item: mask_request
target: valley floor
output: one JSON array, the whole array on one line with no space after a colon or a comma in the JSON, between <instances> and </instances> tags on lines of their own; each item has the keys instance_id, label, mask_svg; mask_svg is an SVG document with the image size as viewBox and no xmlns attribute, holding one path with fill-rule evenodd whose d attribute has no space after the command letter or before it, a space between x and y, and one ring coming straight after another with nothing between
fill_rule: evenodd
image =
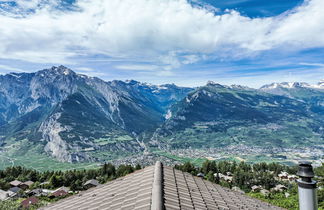
<instances>
[{"instance_id":1,"label":"valley floor","mask_svg":"<svg viewBox=\"0 0 324 210\"><path fill-rule=\"evenodd\" d=\"M248 163L267 162L276 162L288 165L295 165L301 160L309 160L313 162L315 166L320 166L324 160L324 146L316 146L305 148L296 148L292 149L280 148L271 148L250 147L242 145L238 145L221 148L189 149L163 150L151 149L144 154L129 154L129 156L108 160L106 162L111 162L116 165L125 164L130 164L134 165L137 163L144 165L151 165L155 163L155 161L160 160L169 165L180 164L189 161L198 166L202 164L206 159L211 160L222 161L220 160L244 161ZM99 167L102 163L98 162L88 163L72 163L60 162L43 154L40 154L35 151L31 150L24 154L19 156L11 154L2 150L0 157L0 170L10 166L20 165L28 168L32 168L39 171L54 170L86 169Z\"/></svg>"}]
</instances>

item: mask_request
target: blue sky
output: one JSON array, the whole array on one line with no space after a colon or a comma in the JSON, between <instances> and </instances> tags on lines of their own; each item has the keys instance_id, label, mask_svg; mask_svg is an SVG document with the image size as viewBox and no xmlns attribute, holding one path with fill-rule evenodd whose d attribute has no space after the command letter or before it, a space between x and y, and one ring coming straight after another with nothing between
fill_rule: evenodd
<instances>
[{"instance_id":1,"label":"blue sky","mask_svg":"<svg viewBox=\"0 0 324 210\"><path fill-rule=\"evenodd\" d=\"M73 0L58 1L54 0L0 0L0 74L23 71L30 72L50 67L54 65L64 65L80 73L98 77L107 80L119 79L123 80L132 79L156 84L171 83L186 86L194 86L203 85L210 80L225 84L237 84L258 87L266 83L288 81L301 81L315 83L324 77L324 1L320 0L203 0L137 0L135 5L134 0L111 0L107 1Z\"/></svg>"}]
</instances>

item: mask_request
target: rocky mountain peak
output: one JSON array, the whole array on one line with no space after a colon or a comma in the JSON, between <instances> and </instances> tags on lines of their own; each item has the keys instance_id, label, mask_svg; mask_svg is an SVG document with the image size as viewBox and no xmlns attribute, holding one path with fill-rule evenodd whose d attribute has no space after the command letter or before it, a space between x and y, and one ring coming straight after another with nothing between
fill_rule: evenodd
<instances>
[{"instance_id":1,"label":"rocky mountain peak","mask_svg":"<svg viewBox=\"0 0 324 210\"><path fill-rule=\"evenodd\" d=\"M54 66L48 69L46 69L36 72L39 74L37 75L44 76L50 76L54 75L56 76L58 75L63 76L74 75L72 76L76 75L76 73L70 69L62 65L58 66Z\"/></svg>"},{"instance_id":2,"label":"rocky mountain peak","mask_svg":"<svg viewBox=\"0 0 324 210\"><path fill-rule=\"evenodd\" d=\"M208 81L206 86L220 87L222 87L223 89L224 86L220 84L213 81Z\"/></svg>"}]
</instances>

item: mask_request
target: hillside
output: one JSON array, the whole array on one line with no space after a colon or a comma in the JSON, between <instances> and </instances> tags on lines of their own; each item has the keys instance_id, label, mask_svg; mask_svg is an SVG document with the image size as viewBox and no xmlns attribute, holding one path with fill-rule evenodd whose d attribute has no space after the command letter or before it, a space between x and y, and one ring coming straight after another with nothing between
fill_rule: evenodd
<instances>
[{"instance_id":1,"label":"hillside","mask_svg":"<svg viewBox=\"0 0 324 210\"><path fill-rule=\"evenodd\" d=\"M319 111L324 107L321 103L316 103L312 100L301 100L297 98L288 97L281 94L270 94L263 91L237 86L225 86L211 82L204 86L199 88L173 107L170 113L171 117L156 131L151 141L152 145L157 145L161 147L167 145L173 148L185 148L192 147L196 148L213 147L221 147L236 144L244 144L252 146L273 147L292 147L309 144L323 144L323 127L324 117L323 112ZM319 96L323 98L323 92L310 89L309 92L316 93L310 98Z\"/></svg>"},{"instance_id":2,"label":"hillside","mask_svg":"<svg viewBox=\"0 0 324 210\"><path fill-rule=\"evenodd\" d=\"M163 122L166 110L171 104L185 96L192 89L178 87L174 85L157 86L139 83L135 81L125 82L120 81L106 82L100 79L78 74L63 66L47 69L33 73L11 74L0 76L0 95L1 99L0 108L1 130L0 128L1 143L5 151L10 148L8 152L19 151L18 155L29 148L39 148L39 152L48 154L62 161L74 162L85 161L95 161L101 159L108 159L116 155L142 151L145 147L136 139L140 133L152 131ZM18 144L27 139L22 145Z\"/></svg>"},{"instance_id":3,"label":"hillside","mask_svg":"<svg viewBox=\"0 0 324 210\"><path fill-rule=\"evenodd\" d=\"M258 146L264 148L293 148L308 145L323 145L324 125L324 95L323 82L314 86L303 83L275 83L256 89L234 85L226 86L210 82L205 86L194 88L179 87L173 84L153 85L132 80L124 81L104 81L98 78L78 74L63 66L58 66L32 73L12 73L0 76L0 138L1 164L6 165L20 164L30 160L41 160L53 162L49 157L64 162L99 162L149 153L158 150L154 155L161 155L160 150L198 148L223 148L233 145ZM166 158L172 157L167 153Z\"/></svg>"}]
</instances>

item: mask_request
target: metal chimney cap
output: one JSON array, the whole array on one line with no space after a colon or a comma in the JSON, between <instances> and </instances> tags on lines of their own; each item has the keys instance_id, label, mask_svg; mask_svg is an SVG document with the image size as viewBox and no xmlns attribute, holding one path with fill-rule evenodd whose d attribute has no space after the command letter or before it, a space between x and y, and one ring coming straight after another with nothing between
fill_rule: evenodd
<instances>
[{"instance_id":1,"label":"metal chimney cap","mask_svg":"<svg viewBox=\"0 0 324 210\"><path fill-rule=\"evenodd\" d=\"M307 161L300 161L299 164L299 168L297 174L299 176L303 178L303 177L306 178L313 178L315 174L314 173L313 168L311 164L311 162Z\"/></svg>"}]
</instances>

